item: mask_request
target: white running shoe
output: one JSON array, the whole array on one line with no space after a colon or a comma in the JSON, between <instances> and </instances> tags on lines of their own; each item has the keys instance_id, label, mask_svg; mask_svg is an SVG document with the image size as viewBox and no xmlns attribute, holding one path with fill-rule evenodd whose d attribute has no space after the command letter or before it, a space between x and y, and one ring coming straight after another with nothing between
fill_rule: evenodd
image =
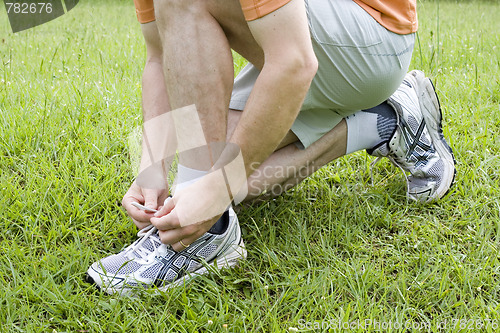
<instances>
[{"instance_id":1,"label":"white running shoe","mask_svg":"<svg viewBox=\"0 0 500 333\"><path fill-rule=\"evenodd\" d=\"M185 249L179 252L174 251L170 246L161 243L157 229L151 226L138 232L138 240L117 254L111 255L92 264L87 272L87 282L93 283L100 289L110 294L130 294L141 289L156 287L160 290L165 290L172 286L180 284L197 275L208 273L211 267L219 269L225 267L235 266L240 259L245 259L247 254L241 235L241 232L237 217L233 209L231 209L222 215L223 223L228 226L223 234L214 234L209 231Z\"/></svg>"},{"instance_id":2,"label":"white running shoe","mask_svg":"<svg viewBox=\"0 0 500 333\"><path fill-rule=\"evenodd\" d=\"M378 161L380 157L387 157L406 174L407 171L411 174L407 178L407 196L411 199L424 203L435 201L443 197L449 190L453 183L456 173L454 156L451 148L444 138L442 128L442 114L439 101L431 80L425 77L424 73L414 70L407 74L403 82L394 94L389 98L388 103L395 109L399 124L390 140L368 151L371 155L379 157L374 163Z\"/></svg>"}]
</instances>

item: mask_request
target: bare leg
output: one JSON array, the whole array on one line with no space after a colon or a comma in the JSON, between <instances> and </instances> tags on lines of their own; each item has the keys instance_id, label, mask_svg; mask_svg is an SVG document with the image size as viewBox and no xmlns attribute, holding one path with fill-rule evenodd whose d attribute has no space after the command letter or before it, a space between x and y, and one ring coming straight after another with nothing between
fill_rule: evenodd
<instances>
[{"instance_id":1,"label":"bare leg","mask_svg":"<svg viewBox=\"0 0 500 333\"><path fill-rule=\"evenodd\" d=\"M245 201L250 201L258 197L266 190L267 194L265 197L272 196L276 196L296 185L326 164L337 158L345 155L347 140L347 127L344 119L336 127L306 149L298 149L294 143L299 139L290 131L274 153L248 178L248 194ZM228 131L228 136L232 132L242 112L231 110L229 114Z\"/></svg>"},{"instance_id":2,"label":"bare leg","mask_svg":"<svg viewBox=\"0 0 500 333\"><path fill-rule=\"evenodd\" d=\"M220 25L210 13L206 1L187 0L185 1L155 1L157 24L163 47L163 66L166 84L171 110L174 110L195 104L203 131L197 134L204 136L207 143L226 141L227 110L234 77L232 57L228 40ZM189 167L201 170L208 170L217 156L210 156L211 152L207 148L203 151L198 149L195 154L184 154L180 156L180 163Z\"/></svg>"}]
</instances>

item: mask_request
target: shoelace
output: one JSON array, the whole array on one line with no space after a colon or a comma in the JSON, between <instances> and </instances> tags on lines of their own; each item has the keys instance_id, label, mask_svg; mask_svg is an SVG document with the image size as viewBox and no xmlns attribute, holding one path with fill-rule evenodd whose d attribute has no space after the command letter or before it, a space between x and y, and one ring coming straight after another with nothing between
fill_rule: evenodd
<instances>
[{"instance_id":1,"label":"shoelace","mask_svg":"<svg viewBox=\"0 0 500 333\"><path fill-rule=\"evenodd\" d=\"M145 258L156 251L162 244L158 237L152 237L153 234L159 230L155 227L151 225L139 231L140 232L136 235L140 238L133 244L131 246L127 254L130 259L136 259L130 256L135 253L137 257L141 259ZM150 240L155 250L151 251L144 246L143 245L146 240Z\"/></svg>"}]
</instances>

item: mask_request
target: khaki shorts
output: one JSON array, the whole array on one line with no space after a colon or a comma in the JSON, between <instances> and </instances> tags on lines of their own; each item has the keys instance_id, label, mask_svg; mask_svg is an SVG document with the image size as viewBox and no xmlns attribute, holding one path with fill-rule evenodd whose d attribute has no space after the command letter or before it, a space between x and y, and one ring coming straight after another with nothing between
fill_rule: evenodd
<instances>
[{"instance_id":1,"label":"khaki shorts","mask_svg":"<svg viewBox=\"0 0 500 333\"><path fill-rule=\"evenodd\" d=\"M291 129L306 148L332 129L344 118L360 110L371 108L386 100L400 85L409 67L414 43L414 34L404 35L395 34L382 26L352 0L306 0L306 5L314 51L318 59L319 65L318 71L312 82L300 112ZM230 105L230 109L243 110L260 71L249 63L238 75L235 80Z\"/></svg>"}]
</instances>

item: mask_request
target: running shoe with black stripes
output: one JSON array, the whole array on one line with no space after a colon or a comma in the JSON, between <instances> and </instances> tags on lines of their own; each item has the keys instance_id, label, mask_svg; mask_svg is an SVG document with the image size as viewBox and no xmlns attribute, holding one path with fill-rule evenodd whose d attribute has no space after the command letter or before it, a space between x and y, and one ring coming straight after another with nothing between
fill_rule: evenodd
<instances>
[{"instance_id":1,"label":"running shoe with black stripes","mask_svg":"<svg viewBox=\"0 0 500 333\"><path fill-rule=\"evenodd\" d=\"M389 98L388 103L396 110L398 124L390 140L368 151L368 153L378 157L375 163L382 157L387 157L404 172L407 179L407 196L411 199L424 203L432 202L441 198L448 192L454 181L456 172L454 156L451 148L444 137L442 129L442 114L440 104L432 82L420 71L414 70L407 74L403 82L394 94Z\"/></svg>"},{"instance_id":2,"label":"running shoe with black stripes","mask_svg":"<svg viewBox=\"0 0 500 333\"><path fill-rule=\"evenodd\" d=\"M170 246L163 244L160 240L157 229L151 226L139 231L137 240L132 244L117 254L111 255L92 264L87 272L87 282L93 283L100 289L110 294L132 294L140 290L147 289L160 290L164 291L173 286L181 284L198 275L208 273L211 269L235 266L239 260L245 259L247 254L242 238L238 219L233 209L229 209L221 217L224 232L219 234L212 229L182 251L176 252Z\"/></svg>"}]
</instances>

